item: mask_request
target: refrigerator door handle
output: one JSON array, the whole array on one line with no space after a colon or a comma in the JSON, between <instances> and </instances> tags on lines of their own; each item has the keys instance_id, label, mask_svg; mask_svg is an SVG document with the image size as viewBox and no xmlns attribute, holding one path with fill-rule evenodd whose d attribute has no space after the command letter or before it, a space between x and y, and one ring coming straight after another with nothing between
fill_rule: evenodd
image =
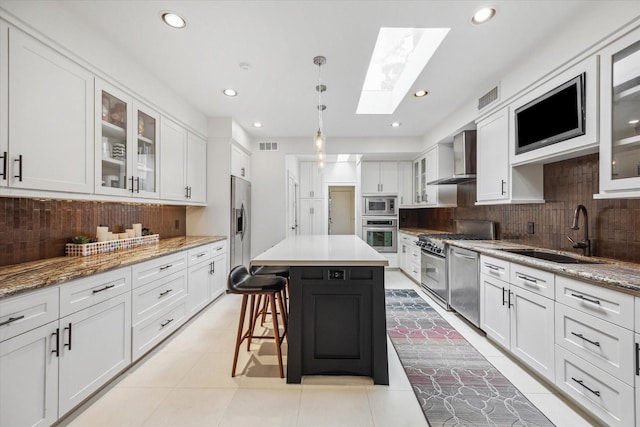
<instances>
[{"instance_id":1,"label":"refrigerator door handle","mask_svg":"<svg viewBox=\"0 0 640 427\"><path fill-rule=\"evenodd\" d=\"M246 231L246 212L244 200L241 205L241 217L242 225L241 236L241 240L244 240L244 238Z\"/></svg>"}]
</instances>

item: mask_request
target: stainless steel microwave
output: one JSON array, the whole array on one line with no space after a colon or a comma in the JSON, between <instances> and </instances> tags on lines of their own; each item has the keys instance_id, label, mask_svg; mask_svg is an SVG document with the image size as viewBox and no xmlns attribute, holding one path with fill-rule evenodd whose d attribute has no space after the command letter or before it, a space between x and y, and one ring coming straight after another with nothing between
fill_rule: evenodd
<instances>
[{"instance_id":1,"label":"stainless steel microwave","mask_svg":"<svg viewBox=\"0 0 640 427\"><path fill-rule=\"evenodd\" d=\"M381 215L392 216L396 215L396 197L363 197L363 214L371 216L372 215Z\"/></svg>"}]
</instances>

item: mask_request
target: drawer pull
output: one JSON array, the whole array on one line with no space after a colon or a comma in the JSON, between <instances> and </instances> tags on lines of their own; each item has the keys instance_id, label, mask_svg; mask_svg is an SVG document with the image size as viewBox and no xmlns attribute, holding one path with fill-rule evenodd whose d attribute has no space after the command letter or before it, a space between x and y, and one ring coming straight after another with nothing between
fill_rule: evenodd
<instances>
[{"instance_id":1,"label":"drawer pull","mask_svg":"<svg viewBox=\"0 0 640 427\"><path fill-rule=\"evenodd\" d=\"M215 273L215 262L213 261L209 264L210 268L209 273L210 275L214 275Z\"/></svg>"},{"instance_id":2,"label":"drawer pull","mask_svg":"<svg viewBox=\"0 0 640 427\"><path fill-rule=\"evenodd\" d=\"M2 159L3 166L3 170L0 174L1 175L3 180L7 180L7 167L8 169L7 162L8 158L7 153L5 150L3 153L3 156L0 156L0 159Z\"/></svg>"},{"instance_id":3,"label":"drawer pull","mask_svg":"<svg viewBox=\"0 0 640 427\"><path fill-rule=\"evenodd\" d=\"M13 322L24 318L25 316L23 315L21 315L17 317L11 317L5 321L1 323L0 322L0 326L8 325Z\"/></svg>"},{"instance_id":4,"label":"drawer pull","mask_svg":"<svg viewBox=\"0 0 640 427\"><path fill-rule=\"evenodd\" d=\"M596 346L600 347L600 343L596 341L589 340L589 339L585 337L581 334L573 332L571 332L571 334L587 342Z\"/></svg>"},{"instance_id":5,"label":"drawer pull","mask_svg":"<svg viewBox=\"0 0 640 427\"><path fill-rule=\"evenodd\" d=\"M508 306L510 309L513 305L511 301L511 297L514 293L513 292L509 290L508 293Z\"/></svg>"},{"instance_id":6,"label":"drawer pull","mask_svg":"<svg viewBox=\"0 0 640 427\"><path fill-rule=\"evenodd\" d=\"M160 293L159 296L160 297L162 297L170 293L171 291L172 293L172 289L169 289L165 291Z\"/></svg>"},{"instance_id":7,"label":"drawer pull","mask_svg":"<svg viewBox=\"0 0 640 427\"><path fill-rule=\"evenodd\" d=\"M573 293L570 295L577 298L591 303L599 305L601 304L599 300L590 299L585 297L585 296L579 294L575 294Z\"/></svg>"},{"instance_id":8,"label":"drawer pull","mask_svg":"<svg viewBox=\"0 0 640 427\"><path fill-rule=\"evenodd\" d=\"M507 291L503 286L502 288L502 305L504 306L506 303L505 296L505 292Z\"/></svg>"},{"instance_id":9,"label":"drawer pull","mask_svg":"<svg viewBox=\"0 0 640 427\"><path fill-rule=\"evenodd\" d=\"M165 322L160 324L161 328L162 328L166 326L171 323L174 319L172 318L173 319L169 319Z\"/></svg>"},{"instance_id":10,"label":"drawer pull","mask_svg":"<svg viewBox=\"0 0 640 427\"><path fill-rule=\"evenodd\" d=\"M519 274L517 274L516 277L526 282L531 283L537 285L537 280L533 278Z\"/></svg>"},{"instance_id":11,"label":"drawer pull","mask_svg":"<svg viewBox=\"0 0 640 427\"><path fill-rule=\"evenodd\" d=\"M583 383L583 380L578 380L573 377L570 378L577 383L590 392L594 394L599 397L600 397L600 392L596 390L594 390L590 388Z\"/></svg>"},{"instance_id":12,"label":"drawer pull","mask_svg":"<svg viewBox=\"0 0 640 427\"><path fill-rule=\"evenodd\" d=\"M168 265L159 268L160 271L163 271L167 269L172 267L172 264L168 264Z\"/></svg>"},{"instance_id":13,"label":"drawer pull","mask_svg":"<svg viewBox=\"0 0 640 427\"><path fill-rule=\"evenodd\" d=\"M64 330L68 330L69 331L68 335L69 339L69 341L67 344L63 344L63 348L67 346L70 352L72 349L72 324L70 323L69 322L68 327L65 327Z\"/></svg>"},{"instance_id":14,"label":"drawer pull","mask_svg":"<svg viewBox=\"0 0 640 427\"><path fill-rule=\"evenodd\" d=\"M220 251L224 249L223 247L220 247L216 249L216 251Z\"/></svg>"},{"instance_id":15,"label":"drawer pull","mask_svg":"<svg viewBox=\"0 0 640 427\"><path fill-rule=\"evenodd\" d=\"M109 284L111 285L107 285L100 289L92 290L93 294L99 293L112 288L115 287L115 284Z\"/></svg>"},{"instance_id":16,"label":"drawer pull","mask_svg":"<svg viewBox=\"0 0 640 427\"><path fill-rule=\"evenodd\" d=\"M51 353L55 353L56 357L59 357L59 346L60 342L59 340L60 330L58 327L55 332L50 335L56 337L55 342L55 349L51 351Z\"/></svg>"},{"instance_id":17,"label":"drawer pull","mask_svg":"<svg viewBox=\"0 0 640 427\"><path fill-rule=\"evenodd\" d=\"M485 264L485 267L494 272L498 272L502 269L498 267L490 264Z\"/></svg>"},{"instance_id":18,"label":"drawer pull","mask_svg":"<svg viewBox=\"0 0 640 427\"><path fill-rule=\"evenodd\" d=\"M636 372L636 376L640 376L640 344L636 343L635 344L635 356Z\"/></svg>"},{"instance_id":19,"label":"drawer pull","mask_svg":"<svg viewBox=\"0 0 640 427\"><path fill-rule=\"evenodd\" d=\"M201 258L202 256L206 256L206 251L205 253L201 253L197 255L197 258Z\"/></svg>"}]
</instances>

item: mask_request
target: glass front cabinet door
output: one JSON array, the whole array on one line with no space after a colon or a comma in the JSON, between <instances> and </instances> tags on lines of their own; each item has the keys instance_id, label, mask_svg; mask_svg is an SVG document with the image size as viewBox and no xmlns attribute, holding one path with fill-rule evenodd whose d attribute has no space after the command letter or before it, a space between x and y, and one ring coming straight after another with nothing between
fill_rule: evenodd
<instances>
[{"instance_id":1,"label":"glass front cabinet door","mask_svg":"<svg viewBox=\"0 0 640 427\"><path fill-rule=\"evenodd\" d=\"M601 98L602 102L601 119L600 182L600 196L640 197L640 30L635 30L607 47L601 52Z\"/></svg>"},{"instance_id":2,"label":"glass front cabinet door","mask_svg":"<svg viewBox=\"0 0 640 427\"><path fill-rule=\"evenodd\" d=\"M95 189L96 193L141 198L158 198L158 159L156 155L158 146L158 113L142 105L126 94L102 82L96 81L96 108L97 114L96 125L96 174Z\"/></svg>"}]
</instances>

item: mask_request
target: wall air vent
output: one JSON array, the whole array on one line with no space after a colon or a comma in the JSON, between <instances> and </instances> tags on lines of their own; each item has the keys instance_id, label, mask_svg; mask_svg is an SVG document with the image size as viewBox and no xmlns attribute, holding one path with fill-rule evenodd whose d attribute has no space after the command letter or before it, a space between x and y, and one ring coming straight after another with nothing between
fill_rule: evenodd
<instances>
[{"instance_id":1,"label":"wall air vent","mask_svg":"<svg viewBox=\"0 0 640 427\"><path fill-rule=\"evenodd\" d=\"M276 142L260 142L259 145L259 150L262 151L277 151L278 149L278 143Z\"/></svg>"},{"instance_id":2,"label":"wall air vent","mask_svg":"<svg viewBox=\"0 0 640 427\"><path fill-rule=\"evenodd\" d=\"M477 110L481 110L490 104L498 100L499 98L499 86L496 86L493 88L485 94L481 96L478 100L478 105Z\"/></svg>"}]
</instances>

